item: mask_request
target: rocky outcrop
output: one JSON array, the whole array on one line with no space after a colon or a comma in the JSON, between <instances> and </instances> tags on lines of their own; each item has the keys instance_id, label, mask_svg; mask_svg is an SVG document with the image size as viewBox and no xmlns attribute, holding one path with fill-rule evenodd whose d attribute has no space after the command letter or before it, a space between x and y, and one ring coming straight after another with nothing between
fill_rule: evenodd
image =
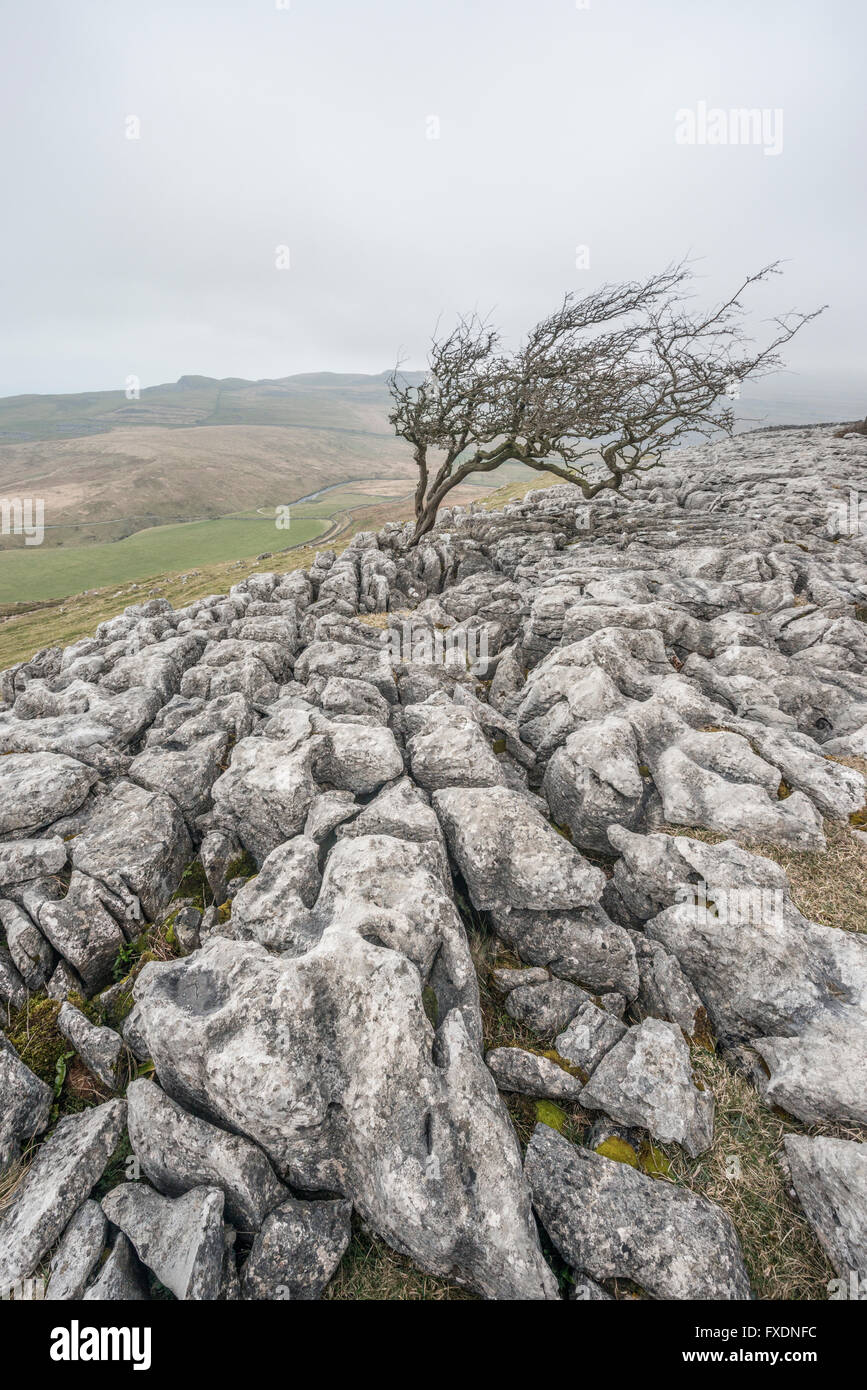
<instances>
[{"instance_id":1,"label":"rocky outcrop","mask_svg":"<svg viewBox=\"0 0 867 1390\"><path fill-rule=\"evenodd\" d=\"M654 1298L748 1298L750 1289L734 1227L721 1208L693 1191L597 1154L600 1134L706 1154L714 1135L714 1098L693 1076L699 1044L735 1065L765 1104L814 1128L785 1139L794 1192L837 1271L863 1270L865 1213L861 1144L822 1131L867 1123L867 935L804 916L775 857L808 854L863 852L867 791L867 541L828 522L864 475L867 443L819 429L749 434L707 450L687 448L586 506L567 485L539 489L501 509L448 510L416 549L395 523L291 574L261 572L177 610L158 597L128 608L68 649L50 648L0 675L0 1023L21 1044L21 1055L0 1035L0 1171L33 1158L0 1217L0 1285L47 1274L51 1299L147 1299L162 1284L181 1300L318 1298L346 1259L352 1218L424 1270L492 1299L610 1299L625 1278ZM67 1062L88 1098L124 1088L135 1059L148 1073L127 1087L129 1154L108 1167L125 1123L121 1098L65 1117ZM39 1064L25 1049L34 1002L53 1031ZM524 1166L519 1138L535 1108L581 1142L537 1124ZM558 1282L543 1252L553 1246L571 1272Z\"/></svg>"}]
</instances>

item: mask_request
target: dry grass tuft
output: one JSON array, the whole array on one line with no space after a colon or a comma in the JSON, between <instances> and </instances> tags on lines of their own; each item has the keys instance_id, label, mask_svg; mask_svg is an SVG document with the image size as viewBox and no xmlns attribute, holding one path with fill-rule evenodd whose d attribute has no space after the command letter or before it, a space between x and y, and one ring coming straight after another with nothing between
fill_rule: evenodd
<instances>
[{"instance_id":1,"label":"dry grass tuft","mask_svg":"<svg viewBox=\"0 0 867 1390\"><path fill-rule=\"evenodd\" d=\"M737 1228L754 1291L760 1300L826 1299L834 1271L792 1191L782 1142L786 1133L826 1134L863 1141L865 1133L857 1128L808 1127L775 1109L767 1108L750 1082L731 1071L722 1058L700 1047L692 1047L692 1064L697 1077L714 1095L716 1105L715 1136L711 1150L691 1161L677 1145L662 1146L671 1164L671 1177L679 1184L709 1198L729 1214Z\"/></svg>"},{"instance_id":2,"label":"dry grass tuft","mask_svg":"<svg viewBox=\"0 0 867 1390\"><path fill-rule=\"evenodd\" d=\"M17 1190L28 1170L33 1152L32 1148L17 1159L10 1166L0 1177L0 1212L7 1208L11 1203Z\"/></svg>"},{"instance_id":3,"label":"dry grass tuft","mask_svg":"<svg viewBox=\"0 0 867 1390\"><path fill-rule=\"evenodd\" d=\"M867 847L851 830L848 824L828 820L823 824L827 843L825 851L806 851L790 850L778 845L750 842L746 838L707 830L702 828L664 825L661 830L674 836L684 836L715 845L732 838L745 849L769 859L784 869L788 875L793 903L805 917L820 924L856 932L867 932Z\"/></svg>"},{"instance_id":4,"label":"dry grass tuft","mask_svg":"<svg viewBox=\"0 0 867 1390\"><path fill-rule=\"evenodd\" d=\"M467 1290L445 1280L435 1278L422 1272L407 1258L394 1252L383 1242L359 1227L354 1232L349 1246L333 1279L323 1294L325 1300L350 1301L442 1301L475 1300L476 1296Z\"/></svg>"},{"instance_id":5,"label":"dry grass tuft","mask_svg":"<svg viewBox=\"0 0 867 1390\"><path fill-rule=\"evenodd\" d=\"M357 614L355 620L365 626L376 629L385 630L395 621L399 622L412 616L412 609L397 609L393 610Z\"/></svg>"}]
</instances>

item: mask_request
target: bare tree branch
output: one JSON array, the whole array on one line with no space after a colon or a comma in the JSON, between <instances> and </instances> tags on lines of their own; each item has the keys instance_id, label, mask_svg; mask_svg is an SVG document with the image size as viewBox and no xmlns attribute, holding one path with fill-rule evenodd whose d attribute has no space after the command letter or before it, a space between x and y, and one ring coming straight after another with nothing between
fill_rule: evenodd
<instances>
[{"instance_id":1,"label":"bare tree branch","mask_svg":"<svg viewBox=\"0 0 867 1390\"><path fill-rule=\"evenodd\" d=\"M566 293L560 308L534 326L515 352L503 352L498 331L476 314L462 318L447 336L432 340L427 377L412 385L397 366L388 382L393 404L389 418L397 434L410 444L419 475L415 498L415 543L430 530L445 496L473 473L493 471L506 461L517 461L575 484L587 500L607 489L619 489L626 475L656 466L664 451L686 435L732 434L735 414L726 401L737 394L740 384L781 367L780 349L823 309L804 314L794 311L773 319L770 341L758 348L744 331L744 297L753 286L781 273L778 262L747 276L731 296L703 314L688 311L692 271L681 262L642 282L607 285L581 299Z\"/></svg>"}]
</instances>

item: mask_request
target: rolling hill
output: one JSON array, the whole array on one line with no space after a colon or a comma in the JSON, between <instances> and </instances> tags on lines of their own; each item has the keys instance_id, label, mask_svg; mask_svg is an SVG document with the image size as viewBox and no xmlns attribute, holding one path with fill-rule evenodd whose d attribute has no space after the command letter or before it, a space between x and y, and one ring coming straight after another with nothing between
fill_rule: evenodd
<instances>
[{"instance_id":1,"label":"rolling hill","mask_svg":"<svg viewBox=\"0 0 867 1390\"><path fill-rule=\"evenodd\" d=\"M334 513L334 499L300 501L325 490L361 483L368 499L379 500L410 489L414 469L406 447L395 438L388 423L387 374L372 376L319 373L259 382L186 376L175 383L143 389L138 400L128 400L123 391L10 397L0 400L0 498L30 497L44 500L46 532L42 546L25 546L23 536L0 535L0 603L12 606L172 571L301 544L327 531ZM275 507L297 503L288 532L275 530Z\"/></svg>"}]
</instances>

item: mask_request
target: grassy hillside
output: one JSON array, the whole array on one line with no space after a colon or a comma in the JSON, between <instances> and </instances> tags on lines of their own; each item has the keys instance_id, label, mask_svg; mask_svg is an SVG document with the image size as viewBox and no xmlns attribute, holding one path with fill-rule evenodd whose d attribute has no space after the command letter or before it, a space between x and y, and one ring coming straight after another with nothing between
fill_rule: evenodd
<instances>
[{"instance_id":1,"label":"grassy hillside","mask_svg":"<svg viewBox=\"0 0 867 1390\"><path fill-rule=\"evenodd\" d=\"M409 500L411 482L385 480L328 488L322 497L290 507L290 526L277 528L274 507L263 507L207 521L160 526L139 531L125 539L102 544L59 547L22 547L0 553L0 606L61 598L93 588L124 584L168 572L213 565L295 547L328 533L337 517L352 510L387 502L393 494Z\"/></svg>"},{"instance_id":2,"label":"grassy hillside","mask_svg":"<svg viewBox=\"0 0 867 1390\"><path fill-rule=\"evenodd\" d=\"M0 399L0 496L44 499L45 537L42 546L25 546L23 537L0 535L0 669L44 646L72 641L146 591L164 593L175 602L226 588L256 565L255 556L271 552L267 567L282 569L309 562L311 544L344 543L355 530L410 516L415 472L407 447L389 430L387 377L320 373L262 382L186 377L174 384L144 389L139 400L128 401L123 391ZM539 475L513 464L462 487L454 501L488 498L504 483L519 491L539 482ZM276 529L275 507L291 505L291 528Z\"/></svg>"},{"instance_id":3,"label":"grassy hillside","mask_svg":"<svg viewBox=\"0 0 867 1390\"><path fill-rule=\"evenodd\" d=\"M308 519L326 527L314 541L285 551L276 550L260 563L254 558L227 559L225 555L216 562L152 573L147 579L99 588L90 587L71 597L26 604L0 603L0 670L26 659L44 646L65 645L93 633L99 623L150 596L165 597L176 607L211 593L225 592L234 584L251 573L266 570L282 573L310 565L318 548L342 550L356 531L378 529L390 520L406 520L412 513L411 495L394 483L391 497L369 497L361 487L340 489L297 510L300 524L305 524L300 513L318 511L318 517ZM481 498L485 505L501 505L531 488L557 480L515 467L484 477L485 486L462 486L453 493L453 502L462 504ZM271 534L293 537L293 531L278 533L269 522ZM498 490L492 484L511 478ZM168 528L190 533L193 527Z\"/></svg>"}]
</instances>

